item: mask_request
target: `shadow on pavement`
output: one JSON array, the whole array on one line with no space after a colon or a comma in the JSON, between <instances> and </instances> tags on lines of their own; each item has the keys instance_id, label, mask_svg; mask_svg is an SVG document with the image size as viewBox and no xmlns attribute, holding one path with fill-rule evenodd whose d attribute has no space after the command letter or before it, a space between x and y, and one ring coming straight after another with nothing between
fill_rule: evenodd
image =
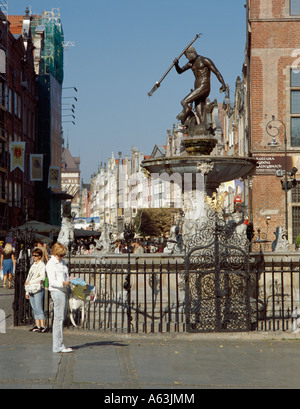
<instances>
[{"instance_id":1,"label":"shadow on pavement","mask_svg":"<svg viewBox=\"0 0 300 409\"><path fill-rule=\"evenodd\" d=\"M97 342L87 343L82 345L72 346L71 348L75 350L79 350L79 349L95 347L96 346L101 347L106 346L127 347L128 345L129 344L124 344L112 341L108 341L104 342L103 341L101 342Z\"/></svg>"}]
</instances>

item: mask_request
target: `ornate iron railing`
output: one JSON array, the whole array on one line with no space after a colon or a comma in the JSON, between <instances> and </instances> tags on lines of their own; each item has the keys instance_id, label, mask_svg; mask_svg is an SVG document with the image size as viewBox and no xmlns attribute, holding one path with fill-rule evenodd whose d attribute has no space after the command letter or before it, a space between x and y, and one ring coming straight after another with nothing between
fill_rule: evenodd
<instances>
[{"instance_id":1,"label":"ornate iron railing","mask_svg":"<svg viewBox=\"0 0 300 409\"><path fill-rule=\"evenodd\" d=\"M170 261L145 259L141 262L132 257L131 264L131 287L126 289L127 264L113 260L104 263L99 260L71 259L70 270L72 275L82 278L88 283L96 287L97 298L95 302L90 301L85 304L85 321L81 322L81 313L74 317L78 327L86 330L145 333L170 332L184 332L192 330L186 303L186 291L185 268L182 257L177 256ZM264 258L262 254L250 255L249 295L250 309L250 331L289 331L297 324L298 310L300 316L300 294L299 290L300 276L300 262L295 253L290 257L290 261L280 259L271 253ZM32 313L28 302L24 296L23 286L27 273L27 264L19 261L15 279L14 326L29 325L33 323ZM47 318L47 325L51 327L52 312L51 299L47 290L44 302L44 308ZM228 330L237 330L230 328L236 315L225 314L225 322ZM129 310L127 292L131 291L131 304L130 317L127 316ZM212 288L208 286L205 291L211 292ZM67 317L66 324L72 326Z\"/></svg>"},{"instance_id":2,"label":"ornate iron railing","mask_svg":"<svg viewBox=\"0 0 300 409\"><path fill-rule=\"evenodd\" d=\"M233 219L228 221L224 216L223 212L217 212L212 209L207 211L204 223L187 242L188 253L185 258L186 266L185 274L187 278L186 283L187 324L189 331L200 332L249 331L251 311L249 293L250 283L249 255L248 250L249 246L242 220L240 224ZM244 231L238 230L239 224Z\"/></svg>"},{"instance_id":3,"label":"ornate iron railing","mask_svg":"<svg viewBox=\"0 0 300 409\"><path fill-rule=\"evenodd\" d=\"M78 327L89 330L101 330L105 331L146 333L165 332L180 332L185 331L185 305L184 264L173 263L145 263L131 262L130 271L130 287L128 283L128 263L104 263L100 260L91 260L90 262L72 259L69 265L69 270L71 275L82 279L87 283L95 287L96 299L85 303L85 319L82 323L82 313L78 312L74 318ZM26 273L20 264L15 280L17 289L15 304L15 325L29 325L32 321L32 314L29 304L20 291L26 278ZM50 294L46 291L44 306L47 326L51 327L53 315L52 304ZM66 323L71 326L68 316Z\"/></svg>"}]
</instances>

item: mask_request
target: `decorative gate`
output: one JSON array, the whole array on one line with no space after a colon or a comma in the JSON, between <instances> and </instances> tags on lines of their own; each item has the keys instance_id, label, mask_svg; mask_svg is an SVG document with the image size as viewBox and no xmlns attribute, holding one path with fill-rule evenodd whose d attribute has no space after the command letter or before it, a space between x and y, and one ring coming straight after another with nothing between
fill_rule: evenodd
<instances>
[{"instance_id":1,"label":"decorative gate","mask_svg":"<svg viewBox=\"0 0 300 409\"><path fill-rule=\"evenodd\" d=\"M187 331L192 332L218 332L249 331L251 323L250 295L250 279L248 249L248 242L245 232L237 232L243 229L243 222L238 223L233 220L227 221L221 213L210 210L207 214L207 220L188 243L185 260Z\"/></svg>"}]
</instances>

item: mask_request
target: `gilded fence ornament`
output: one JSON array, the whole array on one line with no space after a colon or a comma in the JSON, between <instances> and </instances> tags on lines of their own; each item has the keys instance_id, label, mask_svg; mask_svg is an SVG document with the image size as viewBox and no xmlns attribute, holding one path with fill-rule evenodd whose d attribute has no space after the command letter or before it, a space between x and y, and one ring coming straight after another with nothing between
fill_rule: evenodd
<instances>
[{"instance_id":1,"label":"gilded fence ornament","mask_svg":"<svg viewBox=\"0 0 300 409\"><path fill-rule=\"evenodd\" d=\"M222 211L224 207L224 203L226 198L228 194L227 192L223 192L223 193L219 195L215 192L212 195L212 197L210 197L206 195L205 198L206 203L208 204L211 209L218 213Z\"/></svg>"}]
</instances>

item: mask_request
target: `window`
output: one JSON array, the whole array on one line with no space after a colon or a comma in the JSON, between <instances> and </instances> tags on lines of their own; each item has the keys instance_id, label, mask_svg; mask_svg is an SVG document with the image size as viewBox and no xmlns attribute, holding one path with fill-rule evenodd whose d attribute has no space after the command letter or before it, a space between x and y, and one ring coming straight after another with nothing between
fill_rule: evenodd
<instances>
[{"instance_id":1,"label":"window","mask_svg":"<svg viewBox=\"0 0 300 409\"><path fill-rule=\"evenodd\" d=\"M5 200L6 198L6 190L5 175L4 173L0 173L0 199L1 199Z\"/></svg>"},{"instance_id":2,"label":"window","mask_svg":"<svg viewBox=\"0 0 300 409\"><path fill-rule=\"evenodd\" d=\"M8 91L8 110L12 115L13 111L13 104L12 91L10 88Z\"/></svg>"},{"instance_id":3,"label":"window","mask_svg":"<svg viewBox=\"0 0 300 409\"><path fill-rule=\"evenodd\" d=\"M15 91L14 93L14 115L17 116L18 116L18 95Z\"/></svg>"},{"instance_id":4,"label":"window","mask_svg":"<svg viewBox=\"0 0 300 409\"><path fill-rule=\"evenodd\" d=\"M300 15L300 0L290 0L290 15Z\"/></svg>"},{"instance_id":5,"label":"window","mask_svg":"<svg viewBox=\"0 0 300 409\"><path fill-rule=\"evenodd\" d=\"M291 121L291 146L300 146L300 118L293 118L292 116Z\"/></svg>"},{"instance_id":6,"label":"window","mask_svg":"<svg viewBox=\"0 0 300 409\"><path fill-rule=\"evenodd\" d=\"M20 95L18 95L18 112L17 114L19 119L21 119L22 104L22 100Z\"/></svg>"},{"instance_id":7,"label":"window","mask_svg":"<svg viewBox=\"0 0 300 409\"><path fill-rule=\"evenodd\" d=\"M291 70L291 83L290 81L291 93L290 97L291 99L291 106L290 110L291 120L291 146L293 147L300 146L300 70Z\"/></svg>"},{"instance_id":8,"label":"window","mask_svg":"<svg viewBox=\"0 0 300 409\"><path fill-rule=\"evenodd\" d=\"M291 91L291 114L299 114L300 112L300 91Z\"/></svg>"},{"instance_id":9,"label":"window","mask_svg":"<svg viewBox=\"0 0 300 409\"><path fill-rule=\"evenodd\" d=\"M5 98L6 92L5 94L6 90L5 84L1 79L0 84L0 104L4 106L6 105L5 102Z\"/></svg>"},{"instance_id":10,"label":"window","mask_svg":"<svg viewBox=\"0 0 300 409\"><path fill-rule=\"evenodd\" d=\"M5 114L3 110L1 108L0 110L0 137L1 135L4 139L6 137L5 128L6 130Z\"/></svg>"},{"instance_id":11,"label":"window","mask_svg":"<svg viewBox=\"0 0 300 409\"><path fill-rule=\"evenodd\" d=\"M31 136L34 141L35 139L35 115L36 114L32 113L32 121Z\"/></svg>"},{"instance_id":12,"label":"window","mask_svg":"<svg viewBox=\"0 0 300 409\"><path fill-rule=\"evenodd\" d=\"M9 181L9 206L12 206L12 183L13 182Z\"/></svg>"}]
</instances>

